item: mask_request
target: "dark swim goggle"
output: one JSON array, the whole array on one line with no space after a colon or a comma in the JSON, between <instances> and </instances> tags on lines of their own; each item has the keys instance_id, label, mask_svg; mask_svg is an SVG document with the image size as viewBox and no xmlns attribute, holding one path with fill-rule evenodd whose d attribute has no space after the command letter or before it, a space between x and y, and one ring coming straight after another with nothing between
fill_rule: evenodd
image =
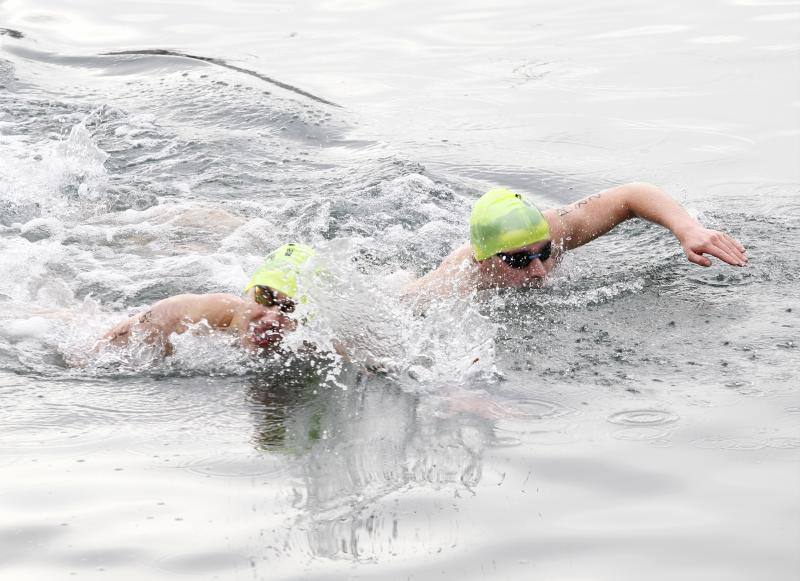
<instances>
[{"instance_id":1,"label":"dark swim goggle","mask_svg":"<svg viewBox=\"0 0 800 581\"><path fill-rule=\"evenodd\" d=\"M275 291L270 287L261 285L257 285L253 287L254 289L254 301L262 306L269 307L277 306L282 313L292 313L295 309L295 302L291 299L287 298L283 299L279 299L276 295Z\"/></svg>"},{"instance_id":2,"label":"dark swim goggle","mask_svg":"<svg viewBox=\"0 0 800 581\"><path fill-rule=\"evenodd\" d=\"M546 245L541 250L537 252L522 251L513 253L509 253L501 252L496 254L503 262L512 268L519 269L526 268L533 260L538 259L543 262L551 256L552 246L552 241L548 241Z\"/></svg>"}]
</instances>

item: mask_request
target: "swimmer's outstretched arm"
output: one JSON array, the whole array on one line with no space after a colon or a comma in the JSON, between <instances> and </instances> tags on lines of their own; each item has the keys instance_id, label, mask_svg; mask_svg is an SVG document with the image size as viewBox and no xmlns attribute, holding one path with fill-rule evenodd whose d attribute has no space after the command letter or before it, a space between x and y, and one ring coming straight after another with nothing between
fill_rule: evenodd
<instances>
[{"instance_id":1,"label":"swimmer's outstretched arm","mask_svg":"<svg viewBox=\"0 0 800 581\"><path fill-rule=\"evenodd\" d=\"M637 217L656 223L670 230L679 241L689 261L702 266L711 266L711 260L705 254L713 256L731 265L742 266L747 264L744 247L736 240L726 233L706 228L689 215L682 206L656 186L647 183L635 182L612 188L590 196L564 207L545 211L544 215L548 221L553 239L565 250L576 248L608 232L623 221Z\"/></svg>"},{"instance_id":2,"label":"swimmer's outstretched arm","mask_svg":"<svg viewBox=\"0 0 800 581\"><path fill-rule=\"evenodd\" d=\"M172 354L172 346L169 340L169 335L185 333L191 325L204 321L213 329L225 329L229 327L234 312L242 300L234 295L220 293L206 295L186 294L173 296L159 301L141 313L120 323L104 334L100 341L95 345L96 350L108 345L119 346L126 346L133 335L138 335L146 343L160 347L165 355Z\"/></svg>"}]
</instances>

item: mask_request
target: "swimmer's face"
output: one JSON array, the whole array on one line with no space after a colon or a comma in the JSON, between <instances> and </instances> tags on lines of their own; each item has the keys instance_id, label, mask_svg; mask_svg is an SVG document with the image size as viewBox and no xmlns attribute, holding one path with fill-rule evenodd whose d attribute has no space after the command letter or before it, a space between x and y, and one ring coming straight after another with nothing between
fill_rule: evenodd
<instances>
[{"instance_id":1,"label":"swimmer's face","mask_svg":"<svg viewBox=\"0 0 800 581\"><path fill-rule=\"evenodd\" d=\"M509 250L504 252L505 260L499 254L477 263L483 279L490 286L518 288L529 287L537 288L542 286L547 276L555 266L553 255L547 249L552 247L550 240L543 241ZM526 259L524 255L542 255L531 259Z\"/></svg>"},{"instance_id":2,"label":"swimmer's face","mask_svg":"<svg viewBox=\"0 0 800 581\"><path fill-rule=\"evenodd\" d=\"M298 323L277 305L266 306L256 303L251 290L248 296L248 304L244 314L245 326L243 330L241 340L244 347L250 349L268 349L276 347L281 341L285 333L294 330ZM280 293L276 292L278 298L288 301L289 299Z\"/></svg>"}]
</instances>

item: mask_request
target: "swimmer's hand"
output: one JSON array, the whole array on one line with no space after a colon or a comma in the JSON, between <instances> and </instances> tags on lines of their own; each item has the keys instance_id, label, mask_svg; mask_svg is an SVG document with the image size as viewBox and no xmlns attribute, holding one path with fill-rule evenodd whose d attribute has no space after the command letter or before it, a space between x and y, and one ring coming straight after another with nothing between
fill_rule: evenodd
<instances>
[{"instance_id":1,"label":"swimmer's hand","mask_svg":"<svg viewBox=\"0 0 800 581\"><path fill-rule=\"evenodd\" d=\"M707 267L711 265L711 260L703 254L708 254L734 266L745 266L748 262L743 245L726 233L706 228L698 224L678 235L681 245L689 261L702 266Z\"/></svg>"}]
</instances>

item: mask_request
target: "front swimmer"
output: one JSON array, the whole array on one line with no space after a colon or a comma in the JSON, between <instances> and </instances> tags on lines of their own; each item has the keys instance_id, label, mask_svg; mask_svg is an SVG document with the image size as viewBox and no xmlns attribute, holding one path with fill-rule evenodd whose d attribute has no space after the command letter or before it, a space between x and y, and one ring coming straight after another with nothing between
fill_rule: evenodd
<instances>
[{"instance_id":1,"label":"front swimmer","mask_svg":"<svg viewBox=\"0 0 800 581\"><path fill-rule=\"evenodd\" d=\"M705 228L689 215L683 207L657 187L647 183L632 183L603 191L563 207L541 211L521 195L502 188L490 190L474 203L470 221L470 241L449 254L435 270L407 285L404 291L407 296L431 297L455 294L465 295L474 290L502 287L524 288L541 286L558 263L564 252L583 245L608 232L623 221L638 217L658 224L670 230L679 241L688 260L701 266L711 266L711 261L706 254L717 258L728 264L741 267L747 264L744 246L727 234Z\"/></svg>"}]
</instances>

